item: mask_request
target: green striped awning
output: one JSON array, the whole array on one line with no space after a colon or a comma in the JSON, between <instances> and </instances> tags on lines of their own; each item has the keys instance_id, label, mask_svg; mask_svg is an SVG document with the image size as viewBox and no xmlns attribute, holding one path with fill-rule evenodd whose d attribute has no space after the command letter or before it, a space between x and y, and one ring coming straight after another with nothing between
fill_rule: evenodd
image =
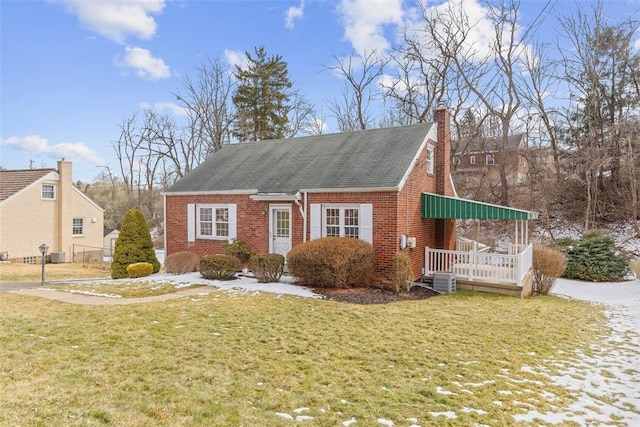
<instances>
[{"instance_id":1,"label":"green striped awning","mask_svg":"<svg viewBox=\"0 0 640 427\"><path fill-rule=\"evenodd\" d=\"M476 219L499 220L529 220L538 218L537 212L527 211L498 205L446 196L428 193L422 193L422 219Z\"/></svg>"}]
</instances>

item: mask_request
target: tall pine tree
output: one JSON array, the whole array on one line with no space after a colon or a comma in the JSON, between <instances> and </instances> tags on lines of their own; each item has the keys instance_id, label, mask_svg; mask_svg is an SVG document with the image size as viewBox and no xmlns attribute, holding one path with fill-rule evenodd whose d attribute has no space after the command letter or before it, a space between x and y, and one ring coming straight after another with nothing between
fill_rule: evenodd
<instances>
[{"instance_id":1,"label":"tall pine tree","mask_svg":"<svg viewBox=\"0 0 640 427\"><path fill-rule=\"evenodd\" d=\"M248 52L245 53L247 61L246 68L236 66L235 76L237 80L237 87L232 97L237 112L233 132L234 136L242 142L284 138L287 130L288 114L292 108L290 103L292 83L289 79L287 65L279 55L268 57L264 47L256 47L255 52L255 57Z\"/></svg>"}]
</instances>

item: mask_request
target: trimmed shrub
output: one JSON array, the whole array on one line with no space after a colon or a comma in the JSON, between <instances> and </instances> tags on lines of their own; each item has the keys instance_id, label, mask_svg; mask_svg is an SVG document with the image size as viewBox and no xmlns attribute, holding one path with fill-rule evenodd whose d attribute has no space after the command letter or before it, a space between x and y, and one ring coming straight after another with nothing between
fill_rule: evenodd
<instances>
[{"instance_id":1,"label":"trimmed shrub","mask_svg":"<svg viewBox=\"0 0 640 427\"><path fill-rule=\"evenodd\" d=\"M373 282L374 262L374 251L372 245L359 239L342 237L327 237L303 243L293 248L287 255L287 263L290 273L295 276L300 284L309 286L347 288L361 286L371 286Z\"/></svg>"},{"instance_id":2,"label":"trimmed shrub","mask_svg":"<svg viewBox=\"0 0 640 427\"><path fill-rule=\"evenodd\" d=\"M256 279L261 283L278 282L282 275L284 270L285 257L279 254L267 253L251 256L249 265Z\"/></svg>"},{"instance_id":3,"label":"trimmed shrub","mask_svg":"<svg viewBox=\"0 0 640 427\"><path fill-rule=\"evenodd\" d=\"M409 255L405 252L399 251L394 254L393 261L392 282L396 292L399 293L406 290L408 292L414 284L413 279L413 271L411 265L411 261Z\"/></svg>"},{"instance_id":4,"label":"trimmed shrub","mask_svg":"<svg viewBox=\"0 0 640 427\"><path fill-rule=\"evenodd\" d=\"M556 279L564 274L568 260L565 254L558 250L547 246L539 245L534 245L533 250L533 280L534 292L544 295L548 295L554 286Z\"/></svg>"},{"instance_id":5,"label":"trimmed shrub","mask_svg":"<svg viewBox=\"0 0 640 427\"><path fill-rule=\"evenodd\" d=\"M127 214L124 220L118 237L116 241L111 266L111 277L115 279L124 278L128 277L126 267L131 264L138 262L147 262L152 264L154 274L160 271L160 264L156 256L148 225L141 211L134 209L130 209Z\"/></svg>"},{"instance_id":6,"label":"trimmed shrub","mask_svg":"<svg viewBox=\"0 0 640 427\"><path fill-rule=\"evenodd\" d=\"M223 244L223 248L226 254L234 256L240 260L243 265L247 263L250 259L253 254L251 250L247 244L243 240L235 239L230 243L226 241Z\"/></svg>"},{"instance_id":7,"label":"trimmed shrub","mask_svg":"<svg viewBox=\"0 0 640 427\"><path fill-rule=\"evenodd\" d=\"M235 273L240 270L241 266L240 261L234 256L223 254L217 254L215 255L207 255L201 258L199 264L199 270L202 277L212 280L229 280L235 278Z\"/></svg>"},{"instance_id":8,"label":"trimmed shrub","mask_svg":"<svg viewBox=\"0 0 640 427\"><path fill-rule=\"evenodd\" d=\"M126 267L126 271L129 278L136 278L150 276L153 272L153 264L146 262L139 262L137 263L130 264Z\"/></svg>"},{"instance_id":9,"label":"trimmed shrub","mask_svg":"<svg viewBox=\"0 0 640 427\"><path fill-rule=\"evenodd\" d=\"M568 278L575 279L598 282L605 281L619 281L629 274L629 263L627 259L621 255L620 250L616 247L615 242L606 232L597 230L585 234L580 241L563 240L560 249L567 255L568 259L567 267L564 276Z\"/></svg>"},{"instance_id":10,"label":"trimmed shrub","mask_svg":"<svg viewBox=\"0 0 640 427\"><path fill-rule=\"evenodd\" d=\"M200 258L197 254L187 251L174 253L166 257L165 262L165 272L172 274L181 274L198 271L198 266Z\"/></svg>"}]
</instances>

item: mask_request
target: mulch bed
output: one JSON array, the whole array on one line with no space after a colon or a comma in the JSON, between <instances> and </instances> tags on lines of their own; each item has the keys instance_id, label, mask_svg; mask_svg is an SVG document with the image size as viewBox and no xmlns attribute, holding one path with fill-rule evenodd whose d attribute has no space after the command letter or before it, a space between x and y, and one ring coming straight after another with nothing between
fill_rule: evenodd
<instances>
[{"instance_id":1,"label":"mulch bed","mask_svg":"<svg viewBox=\"0 0 640 427\"><path fill-rule=\"evenodd\" d=\"M413 300L423 300L438 295L438 293L430 289L420 286L413 286L410 291L398 293L388 289L374 288L351 288L347 289L337 288L314 288L313 291L321 296L325 299L356 304L382 304L400 301Z\"/></svg>"}]
</instances>

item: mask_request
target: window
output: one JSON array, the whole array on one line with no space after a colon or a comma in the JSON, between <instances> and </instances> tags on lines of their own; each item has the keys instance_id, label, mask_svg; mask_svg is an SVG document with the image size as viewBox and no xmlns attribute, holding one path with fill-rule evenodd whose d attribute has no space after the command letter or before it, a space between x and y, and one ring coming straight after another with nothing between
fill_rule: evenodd
<instances>
[{"instance_id":1,"label":"window","mask_svg":"<svg viewBox=\"0 0 640 427\"><path fill-rule=\"evenodd\" d=\"M218 206L204 205L197 208L197 237L224 238L230 238L229 215L229 208L226 206Z\"/></svg>"},{"instance_id":2,"label":"window","mask_svg":"<svg viewBox=\"0 0 640 427\"><path fill-rule=\"evenodd\" d=\"M470 155L469 162L471 165L475 165L476 163L476 156L472 155L471 157Z\"/></svg>"},{"instance_id":3,"label":"window","mask_svg":"<svg viewBox=\"0 0 640 427\"><path fill-rule=\"evenodd\" d=\"M84 218L73 218L72 229L72 235L77 236L85 235L84 234Z\"/></svg>"},{"instance_id":4,"label":"window","mask_svg":"<svg viewBox=\"0 0 640 427\"><path fill-rule=\"evenodd\" d=\"M328 237L332 236L341 237L348 237L359 238L360 233L359 230L359 208L351 207L326 207L324 213L325 213L324 224L324 236Z\"/></svg>"},{"instance_id":5,"label":"window","mask_svg":"<svg viewBox=\"0 0 640 427\"><path fill-rule=\"evenodd\" d=\"M42 187L42 191L41 195L42 199L55 199L55 186L51 184L43 184Z\"/></svg>"},{"instance_id":6,"label":"window","mask_svg":"<svg viewBox=\"0 0 640 427\"><path fill-rule=\"evenodd\" d=\"M433 174L434 172L434 154L435 148L432 144L427 144L426 155L426 170L428 174Z\"/></svg>"},{"instance_id":7,"label":"window","mask_svg":"<svg viewBox=\"0 0 640 427\"><path fill-rule=\"evenodd\" d=\"M486 165L493 165L494 163L494 158L492 154L487 154L486 159Z\"/></svg>"}]
</instances>

